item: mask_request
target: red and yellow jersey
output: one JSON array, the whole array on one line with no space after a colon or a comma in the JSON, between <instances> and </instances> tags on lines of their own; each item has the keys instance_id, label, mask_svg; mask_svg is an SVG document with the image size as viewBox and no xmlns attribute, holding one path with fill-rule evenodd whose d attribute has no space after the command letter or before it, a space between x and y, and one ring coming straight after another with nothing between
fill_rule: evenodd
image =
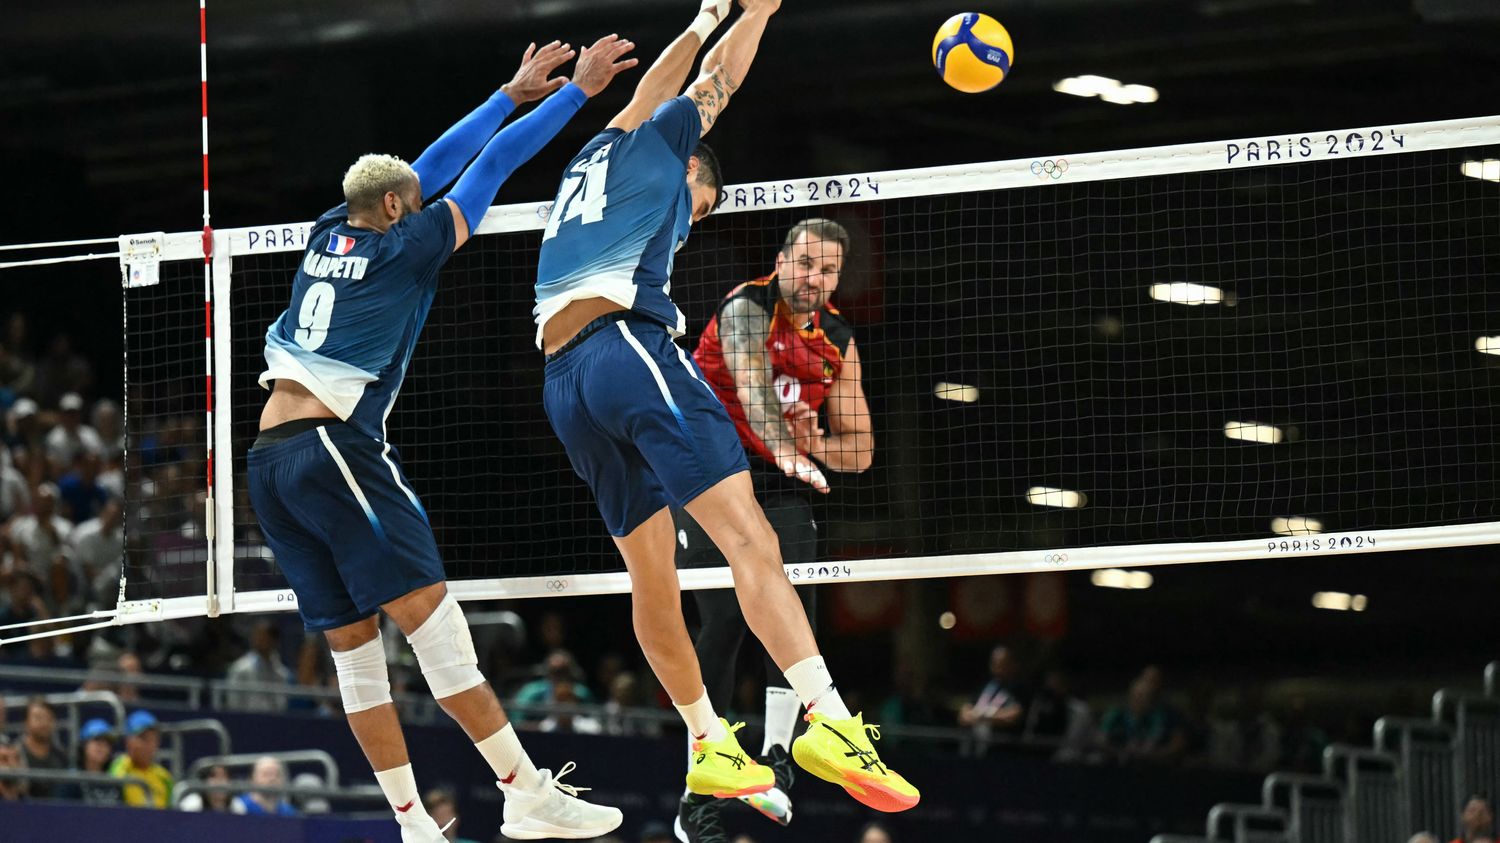
<instances>
[{"instance_id":1,"label":"red and yellow jersey","mask_svg":"<svg viewBox=\"0 0 1500 843\"><path fill-rule=\"evenodd\" d=\"M843 368L845 355L852 338L852 329L833 306L825 305L805 324L797 325L788 306L782 299L776 277L772 275L737 286L720 304L719 310L735 298L748 298L773 317L766 345L773 371L775 388L784 408L800 401L816 412L820 409ZM694 355L706 378L728 411L746 448L772 462L775 457L757 435L751 431L737 393L732 373L725 363L719 336L719 318L717 313L705 329Z\"/></svg>"}]
</instances>

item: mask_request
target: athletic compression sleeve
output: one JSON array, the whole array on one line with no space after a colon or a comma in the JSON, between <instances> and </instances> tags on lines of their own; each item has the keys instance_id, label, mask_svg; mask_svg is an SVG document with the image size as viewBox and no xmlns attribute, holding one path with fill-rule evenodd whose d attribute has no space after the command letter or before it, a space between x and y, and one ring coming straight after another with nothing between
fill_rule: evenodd
<instances>
[{"instance_id":1,"label":"athletic compression sleeve","mask_svg":"<svg viewBox=\"0 0 1500 843\"><path fill-rule=\"evenodd\" d=\"M587 100L587 95L576 85L570 82L529 114L496 134L473 161L447 196L456 203L473 233L498 192L500 186L516 168L529 159L554 137Z\"/></svg>"},{"instance_id":2,"label":"athletic compression sleeve","mask_svg":"<svg viewBox=\"0 0 1500 843\"><path fill-rule=\"evenodd\" d=\"M506 93L497 90L491 97L446 131L424 151L412 166L420 178L424 202L436 194L462 172L465 164L472 160L516 108L516 104Z\"/></svg>"}]
</instances>

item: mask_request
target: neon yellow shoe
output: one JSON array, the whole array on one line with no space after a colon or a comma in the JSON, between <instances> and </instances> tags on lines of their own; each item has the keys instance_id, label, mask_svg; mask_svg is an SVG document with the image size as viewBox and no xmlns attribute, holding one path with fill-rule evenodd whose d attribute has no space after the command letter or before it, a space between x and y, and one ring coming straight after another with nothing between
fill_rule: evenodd
<instances>
[{"instance_id":1,"label":"neon yellow shoe","mask_svg":"<svg viewBox=\"0 0 1500 843\"><path fill-rule=\"evenodd\" d=\"M721 718L720 722L726 729L726 736L718 741L698 740L692 744L691 764L686 779L688 790L699 795L710 795L720 798L732 798L765 792L774 786L774 774L770 767L760 765L741 749L734 733L745 726L744 722L730 725Z\"/></svg>"},{"instance_id":2,"label":"neon yellow shoe","mask_svg":"<svg viewBox=\"0 0 1500 843\"><path fill-rule=\"evenodd\" d=\"M863 723L861 713L839 721L819 712L809 712L804 719L811 725L792 745L792 754L798 765L813 775L842 787L856 800L873 809L885 812L904 811L918 805L920 792L897 773L885 766L874 749L872 741L880 738L879 725Z\"/></svg>"}]
</instances>

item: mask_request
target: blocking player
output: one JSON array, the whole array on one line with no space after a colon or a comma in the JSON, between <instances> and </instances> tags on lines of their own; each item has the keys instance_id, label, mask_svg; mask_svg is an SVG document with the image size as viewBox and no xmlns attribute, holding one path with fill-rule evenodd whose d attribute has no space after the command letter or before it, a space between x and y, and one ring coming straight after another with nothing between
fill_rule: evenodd
<instances>
[{"instance_id":1,"label":"blocking player","mask_svg":"<svg viewBox=\"0 0 1500 843\"><path fill-rule=\"evenodd\" d=\"M306 628L324 633L330 643L347 719L401 825L403 843L441 843L446 838L422 806L391 694L377 612L388 613L406 634L433 695L466 732L494 771L505 798L503 834L516 839L593 838L620 825L620 811L577 800L577 788L560 782L573 763L554 773L534 767L480 671L467 622L444 582L444 570L427 517L386 436L385 426L435 294L439 269L479 223L505 178L549 141L583 105L636 60L622 58L634 45L611 35L582 50L572 82L549 74L575 54L566 43L528 48L516 77L432 144L412 165L389 155L363 155L343 177L345 202L317 219L292 284L290 306L267 331L262 386L273 390L261 416L259 436L248 455L250 496L266 538L296 595ZM546 97L533 112L497 133L497 129L519 104ZM440 202L422 205L457 176L457 181Z\"/></svg>"},{"instance_id":2,"label":"blocking player","mask_svg":"<svg viewBox=\"0 0 1500 843\"><path fill-rule=\"evenodd\" d=\"M879 810L904 810L917 804L918 791L881 762L862 719L848 711L834 686L797 596L782 568L776 537L755 500L743 447L722 404L674 339L682 334L686 321L669 296L673 253L687 238L691 224L714 210L723 181L715 155L700 142L741 84L780 0L741 0L744 13L703 59L699 77L678 97L704 40L728 14L729 0L705 0L693 25L670 45L643 76L629 105L575 157L566 170L543 239L536 283L538 343L547 355L543 402L578 475L588 483L632 579L634 628L643 651L695 738L686 785L693 794L735 796L767 791L775 784L772 770L746 757L728 724L714 713L682 615L669 506L684 507L727 556L745 617L808 710L812 727L792 748L799 765ZM782 469L811 477L817 466L798 454Z\"/></svg>"},{"instance_id":3,"label":"blocking player","mask_svg":"<svg viewBox=\"0 0 1500 843\"><path fill-rule=\"evenodd\" d=\"M751 473L757 500L778 538L783 561L788 564L816 562L817 525L805 489L828 490L821 474L787 475L777 467L801 455L835 472L864 472L875 455L873 431L861 380L861 364L850 326L828 301L837 287L850 242L846 229L831 220L816 218L801 221L788 230L771 275L736 286L724 299L700 339L694 358L735 424L742 445L753 454ZM791 823L790 787L794 779L788 753L801 705L767 655L764 738L759 760L774 769L776 788L741 799L783 826ZM695 646L711 702L719 709L729 704L738 653L745 634L745 618L733 593L725 590L694 591L702 623ZM713 843L724 839L718 820L723 802L688 793L679 806L677 836L686 843ZM725 558L695 521L676 509L679 567L725 566ZM812 587L798 589L809 617L815 616ZM826 411L828 434L818 425L819 411Z\"/></svg>"}]
</instances>

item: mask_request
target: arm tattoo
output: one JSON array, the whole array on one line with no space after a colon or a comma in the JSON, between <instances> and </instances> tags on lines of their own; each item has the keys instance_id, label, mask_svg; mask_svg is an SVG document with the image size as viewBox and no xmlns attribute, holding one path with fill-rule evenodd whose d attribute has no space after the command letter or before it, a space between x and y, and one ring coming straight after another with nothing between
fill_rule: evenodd
<instances>
[{"instance_id":1,"label":"arm tattoo","mask_svg":"<svg viewBox=\"0 0 1500 843\"><path fill-rule=\"evenodd\" d=\"M721 64L713 70L702 84L694 90L692 97L702 125L702 130L705 134L713 125L729 98L737 89L739 85Z\"/></svg>"},{"instance_id":2,"label":"arm tattoo","mask_svg":"<svg viewBox=\"0 0 1500 843\"><path fill-rule=\"evenodd\" d=\"M783 418L781 403L774 386L774 374L766 346L770 334L771 318L762 308L745 298L734 298L726 305L719 317L719 334L725 360L736 384L736 391L751 429L773 453L780 455L795 448L791 431Z\"/></svg>"}]
</instances>

